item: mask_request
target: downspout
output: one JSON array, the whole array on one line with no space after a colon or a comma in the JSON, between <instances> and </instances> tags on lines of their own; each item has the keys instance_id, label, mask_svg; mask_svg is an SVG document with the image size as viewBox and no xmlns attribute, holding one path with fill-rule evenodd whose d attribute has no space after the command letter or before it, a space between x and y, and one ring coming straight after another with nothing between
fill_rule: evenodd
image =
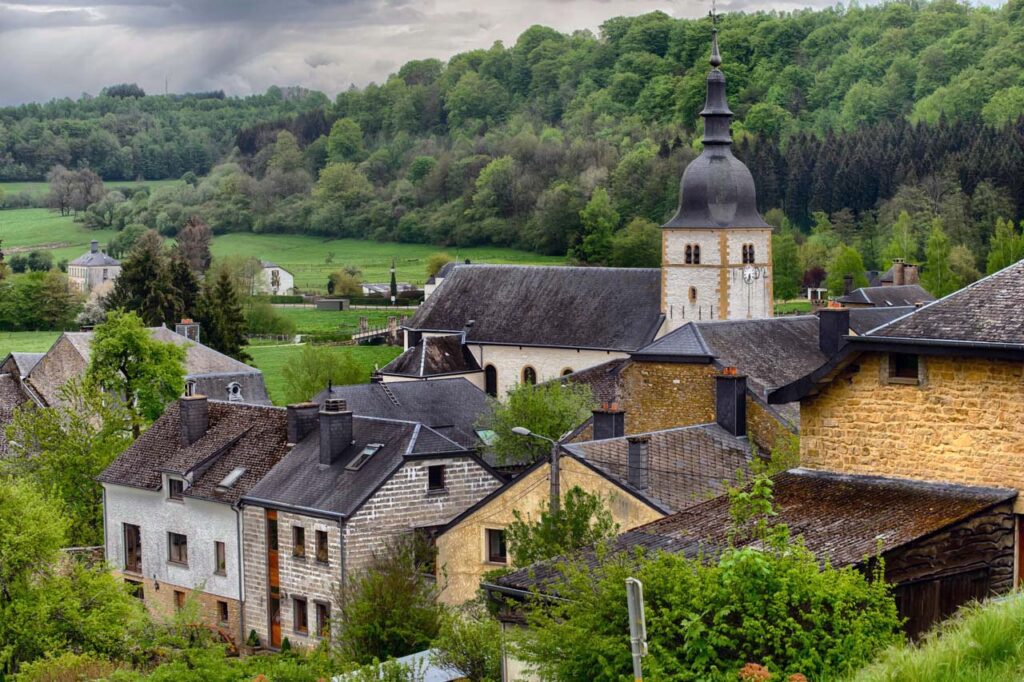
<instances>
[{"instance_id":1,"label":"downspout","mask_svg":"<svg viewBox=\"0 0 1024 682\"><path fill-rule=\"evenodd\" d=\"M338 522L339 528L339 533L340 579L341 581L338 592L338 602L339 610L343 609L344 605L344 599L346 592L346 558L344 532L345 523L344 518L339 518ZM337 622L337 616L332 613L330 621ZM333 624L331 625L331 634L335 635Z\"/></svg>"},{"instance_id":2,"label":"downspout","mask_svg":"<svg viewBox=\"0 0 1024 682\"><path fill-rule=\"evenodd\" d=\"M239 609L239 647L245 643L245 606L244 583L244 573L242 553L242 544L244 538L242 528L242 516L240 507L237 504L232 506L236 514L237 524L237 536L236 549L238 565Z\"/></svg>"},{"instance_id":3,"label":"downspout","mask_svg":"<svg viewBox=\"0 0 1024 682\"><path fill-rule=\"evenodd\" d=\"M108 540L109 536L108 531L107 500L107 490L105 485L102 485L103 494L102 499L102 511L103 535L104 557L104 562L110 564L110 559L108 555Z\"/></svg>"}]
</instances>

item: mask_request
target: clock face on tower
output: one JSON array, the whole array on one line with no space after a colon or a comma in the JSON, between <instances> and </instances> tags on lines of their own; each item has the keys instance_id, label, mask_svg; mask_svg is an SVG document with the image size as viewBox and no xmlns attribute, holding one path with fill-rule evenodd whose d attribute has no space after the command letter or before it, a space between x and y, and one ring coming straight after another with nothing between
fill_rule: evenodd
<instances>
[{"instance_id":1,"label":"clock face on tower","mask_svg":"<svg viewBox=\"0 0 1024 682\"><path fill-rule=\"evenodd\" d=\"M743 277L744 281L748 284L752 283L756 276L756 272L754 267L747 265L743 271Z\"/></svg>"}]
</instances>

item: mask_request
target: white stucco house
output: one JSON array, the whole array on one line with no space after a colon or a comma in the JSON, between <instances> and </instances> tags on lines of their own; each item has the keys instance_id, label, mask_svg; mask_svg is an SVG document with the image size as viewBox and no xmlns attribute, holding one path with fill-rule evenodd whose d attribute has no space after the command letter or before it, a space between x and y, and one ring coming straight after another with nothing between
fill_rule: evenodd
<instances>
[{"instance_id":1,"label":"white stucco house","mask_svg":"<svg viewBox=\"0 0 1024 682\"><path fill-rule=\"evenodd\" d=\"M121 269L120 261L101 251L97 240L91 240L89 251L68 263L67 275L70 286L77 291L87 294L95 291L101 295L109 292L112 288L114 280L119 276Z\"/></svg>"},{"instance_id":2,"label":"white stucco house","mask_svg":"<svg viewBox=\"0 0 1024 682\"><path fill-rule=\"evenodd\" d=\"M261 260L261 269L256 284L258 292L273 295L288 295L293 293L295 286L293 274L271 261Z\"/></svg>"}]
</instances>

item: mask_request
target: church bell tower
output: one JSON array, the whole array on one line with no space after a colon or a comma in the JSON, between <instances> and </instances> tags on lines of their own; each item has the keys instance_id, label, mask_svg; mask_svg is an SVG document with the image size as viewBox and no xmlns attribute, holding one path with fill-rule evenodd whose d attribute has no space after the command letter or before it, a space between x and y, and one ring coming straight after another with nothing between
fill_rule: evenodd
<instances>
[{"instance_id":1,"label":"church bell tower","mask_svg":"<svg viewBox=\"0 0 1024 682\"><path fill-rule=\"evenodd\" d=\"M662 306L668 332L690 321L763 318L773 316L771 241L772 228L757 212L755 183L749 169L732 154L730 125L732 114L726 99L725 76L719 67L722 63L714 28L705 108L699 113L704 120L703 152L685 168L681 181L678 211L674 217L662 226Z\"/></svg>"}]
</instances>

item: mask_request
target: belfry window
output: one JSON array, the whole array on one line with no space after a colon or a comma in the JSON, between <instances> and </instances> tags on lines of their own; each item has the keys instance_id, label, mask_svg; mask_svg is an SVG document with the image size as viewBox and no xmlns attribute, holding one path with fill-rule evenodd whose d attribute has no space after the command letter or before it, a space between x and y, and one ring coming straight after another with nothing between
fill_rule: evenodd
<instances>
[{"instance_id":1,"label":"belfry window","mask_svg":"<svg viewBox=\"0 0 1024 682\"><path fill-rule=\"evenodd\" d=\"M701 260L700 245L695 244L693 247L693 264L700 264Z\"/></svg>"},{"instance_id":2,"label":"belfry window","mask_svg":"<svg viewBox=\"0 0 1024 682\"><path fill-rule=\"evenodd\" d=\"M697 244L687 244L685 247L685 264L700 264L700 246Z\"/></svg>"},{"instance_id":3,"label":"belfry window","mask_svg":"<svg viewBox=\"0 0 1024 682\"><path fill-rule=\"evenodd\" d=\"M693 249L692 245L687 244L685 247L685 264L693 264Z\"/></svg>"},{"instance_id":4,"label":"belfry window","mask_svg":"<svg viewBox=\"0 0 1024 682\"><path fill-rule=\"evenodd\" d=\"M745 264L751 264L755 263L755 249L753 244L744 244L742 247L742 262Z\"/></svg>"}]
</instances>

